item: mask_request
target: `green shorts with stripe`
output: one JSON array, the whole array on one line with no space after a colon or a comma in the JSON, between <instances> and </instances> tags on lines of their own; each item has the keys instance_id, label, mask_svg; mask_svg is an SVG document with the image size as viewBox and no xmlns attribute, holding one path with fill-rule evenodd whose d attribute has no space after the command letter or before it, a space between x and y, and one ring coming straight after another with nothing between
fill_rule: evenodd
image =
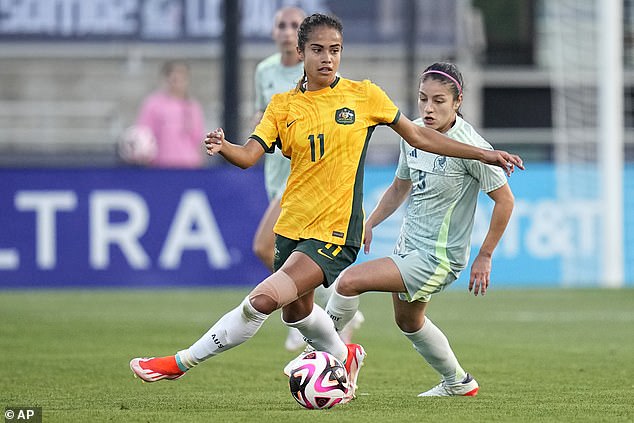
<instances>
[{"instance_id":1,"label":"green shorts with stripe","mask_svg":"<svg viewBox=\"0 0 634 423\"><path fill-rule=\"evenodd\" d=\"M458 278L460 271L453 270L447 262L443 262L434 256L422 251L413 251L403 254L393 254L388 257L394 261L400 272L406 288L407 292L399 294L399 299L410 302L416 301L427 302L431 299L431 295L440 292L448 286Z\"/></svg>"},{"instance_id":2,"label":"green shorts with stripe","mask_svg":"<svg viewBox=\"0 0 634 423\"><path fill-rule=\"evenodd\" d=\"M328 287L332 284L342 271L351 265L356 260L359 248L350 246L333 244L314 239L307 239L293 240L276 234L275 241L275 253L273 266L276 271L284 264L293 251L298 251L303 253L310 257L321 269L324 275L324 279L323 286Z\"/></svg>"}]
</instances>

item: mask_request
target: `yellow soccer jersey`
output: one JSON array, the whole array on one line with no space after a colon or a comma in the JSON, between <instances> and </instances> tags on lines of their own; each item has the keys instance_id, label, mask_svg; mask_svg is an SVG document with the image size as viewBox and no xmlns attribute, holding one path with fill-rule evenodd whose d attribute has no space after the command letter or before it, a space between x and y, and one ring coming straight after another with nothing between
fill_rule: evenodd
<instances>
[{"instance_id":1,"label":"yellow soccer jersey","mask_svg":"<svg viewBox=\"0 0 634 423\"><path fill-rule=\"evenodd\" d=\"M273 96L260 123L251 137L259 141L268 153L279 147L283 154L291 159L291 170L281 202L281 214L274 228L276 233L294 240L312 238L335 244L360 247L362 241L364 218L362 203L363 169L368 143L375 127L380 124L395 124L400 116L399 110L381 88L367 80L359 82L337 77L331 86L317 91L294 90Z\"/></svg>"}]
</instances>

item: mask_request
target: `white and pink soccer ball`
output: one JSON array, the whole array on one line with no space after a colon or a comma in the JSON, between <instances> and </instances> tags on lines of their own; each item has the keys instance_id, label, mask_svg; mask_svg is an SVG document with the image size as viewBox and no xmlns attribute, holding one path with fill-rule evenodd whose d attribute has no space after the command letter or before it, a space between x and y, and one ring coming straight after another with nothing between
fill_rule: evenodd
<instances>
[{"instance_id":1,"label":"white and pink soccer ball","mask_svg":"<svg viewBox=\"0 0 634 423\"><path fill-rule=\"evenodd\" d=\"M337 359L325 351L314 351L306 354L299 360L290 373L289 383L292 396L300 405L308 409L328 409L342 402L349 388L349 383L345 366Z\"/></svg>"},{"instance_id":2,"label":"white and pink soccer ball","mask_svg":"<svg viewBox=\"0 0 634 423\"><path fill-rule=\"evenodd\" d=\"M144 126L139 126L135 125L130 127L125 130L119 140L118 150L121 157L126 162L135 164L144 165L150 163L157 155L158 149L156 140L151 130Z\"/></svg>"}]
</instances>

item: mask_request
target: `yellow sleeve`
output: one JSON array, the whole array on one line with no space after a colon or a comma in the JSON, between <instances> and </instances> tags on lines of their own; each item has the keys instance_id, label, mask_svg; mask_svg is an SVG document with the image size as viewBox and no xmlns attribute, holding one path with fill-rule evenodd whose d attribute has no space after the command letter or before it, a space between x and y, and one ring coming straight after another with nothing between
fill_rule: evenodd
<instances>
[{"instance_id":1,"label":"yellow sleeve","mask_svg":"<svg viewBox=\"0 0 634 423\"><path fill-rule=\"evenodd\" d=\"M369 81L366 81L368 85L368 108L371 112L371 118L378 124L385 124L389 125L397 122L400 116L400 112L398 108L381 88L377 85Z\"/></svg>"},{"instance_id":2,"label":"yellow sleeve","mask_svg":"<svg viewBox=\"0 0 634 423\"><path fill-rule=\"evenodd\" d=\"M264 112L263 116L261 120L250 137L258 141L267 153L271 153L275 150L276 141L278 140L279 134L276 109L276 105L278 104L278 95L274 95Z\"/></svg>"}]
</instances>

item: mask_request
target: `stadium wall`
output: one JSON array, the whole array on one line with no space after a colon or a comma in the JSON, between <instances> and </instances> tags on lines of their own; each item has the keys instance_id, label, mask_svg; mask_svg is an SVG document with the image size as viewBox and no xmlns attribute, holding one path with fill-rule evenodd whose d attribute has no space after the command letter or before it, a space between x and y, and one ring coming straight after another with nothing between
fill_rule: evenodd
<instances>
[{"instance_id":1,"label":"stadium wall","mask_svg":"<svg viewBox=\"0 0 634 423\"><path fill-rule=\"evenodd\" d=\"M142 288L200 286L253 286L268 273L251 252L251 240L259 219L267 204L261 167L245 171L223 166L208 170L192 171L155 170L135 168L115 169L0 169L0 262L0 289L82 287L119 287ZM510 181L516 197L516 209L507 231L494 257L492 278L496 287L530 287L593 286L602 284L598 268L586 280L567 281L564 263L572 257L593 263L599 255L598 204L582 199L564 204L556 198L556 172L552 164L531 164L530 169L513 175ZM359 261L390 253L399 230L402 210L375 230L371 256L360 254ZM393 177L394 167L368 167L366 173L366 211L370 212ZM625 212L626 286L634 286L634 211L629 203ZM472 250L473 257L486 232L493 202L483 198L477 211ZM634 166L626 167L626 190L633 190ZM465 271L455 286L464 287L469 279Z\"/></svg>"}]
</instances>

